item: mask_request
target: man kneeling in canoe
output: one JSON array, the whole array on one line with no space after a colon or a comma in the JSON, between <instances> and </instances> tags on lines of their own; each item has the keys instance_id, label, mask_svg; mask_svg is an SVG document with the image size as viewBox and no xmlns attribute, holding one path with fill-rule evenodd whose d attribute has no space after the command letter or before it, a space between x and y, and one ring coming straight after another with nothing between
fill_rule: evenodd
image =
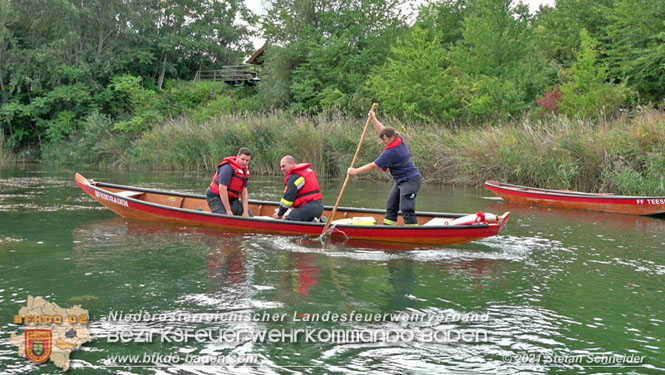
<instances>
[{"instance_id":1,"label":"man kneeling in canoe","mask_svg":"<svg viewBox=\"0 0 665 375\"><path fill-rule=\"evenodd\" d=\"M287 155L282 158L280 162L280 168L282 172L286 174L284 195L280 202L279 211L272 216L276 219L282 219L286 211L290 208L292 209L291 213L286 217L287 220L300 221L310 221L321 216L324 210L323 200L316 174L312 168L310 163L303 163L297 164L293 156Z\"/></svg>"},{"instance_id":2,"label":"man kneeling in canoe","mask_svg":"<svg viewBox=\"0 0 665 375\"><path fill-rule=\"evenodd\" d=\"M248 167L251 159L251 151L244 147L239 149L237 156L225 158L218 166L217 171L210 186L206 191L206 197L210 208L213 213L217 213L231 215L241 215L245 217L249 217L253 216L252 212L248 209L248 193L247 184L250 174Z\"/></svg>"}]
</instances>

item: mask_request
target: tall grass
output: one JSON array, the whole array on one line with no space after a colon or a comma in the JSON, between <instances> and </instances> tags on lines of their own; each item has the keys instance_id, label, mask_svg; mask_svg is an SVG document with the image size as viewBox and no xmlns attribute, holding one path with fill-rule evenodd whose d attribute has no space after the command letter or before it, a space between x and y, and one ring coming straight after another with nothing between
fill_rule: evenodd
<instances>
[{"instance_id":1,"label":"tall grass","mask_svg":"<svg viewBox=\"0 0 665 375\"><path fill-rule=\"evenodd\" d=\"M7 146L5 140L4 135L1 131L0 134L0 167L7 165L15 160L13 155Z\"/></svg>"},{"instance_id":2,"label":"tall grass","mask_svg":"<svg viewBox=\"0 0 665 375\"><path fill-rule=\"evenodd\" d=\"M383 122L394 127L404 136L416 163L426 179L445 183L479 185L490 178L531 186L626 194L665 194L665 113L654 110L642 110L632 119L622 118L597 124L586 121L558 118L544 122L523 121L518 123L452 130L439 126L418 126L389 119ZM200 124L184 119L174 120L146 134L133 144L132 164L171 169L213 169L223 157L235 154L239 147L248 147L253 150L252 168L256 173L279 174L278 162L283 155L291 154L301 161L311 162L320 175L343 176L353 157L364 122L339 115L315 118L293 116L285 113L273 113L268 115L226 115ZM384 148L371 128L357 165L373 161ZM373 173L374 178L384 177L388 174Z\"/></svg>"},{"instance_id":3,"label":"tall grass","mask_svg":"<svg viewBox=\"0 0 665 375\"><path fill-rule=\"evenodd\" d=\"M622 194L665 195L665 113L654 110L643 110L632 119L622 118L597 124L560 118L547 122L532 123L528 121L504 126L491 126L487 128L444 134L450 142L440 142L437 161L442 167L433 170L435 176L451 182L477 185L488 179L498 179L513 183L550 188L561 188L595 192L612 192Z\"/></svg>"},{"instance_id":4,"label":"tall grass","mask_svg":"<svg viewBox=\"0 0 665 375\"><path fill-rule=\"evenodd\" d=\"M251 168L254 173L265 174L280 174L279 161L285 155L292 155L299 161L311 163L321 176L337 176L344 175L351 161L362 131L362 125L357 125L358 120L350 120L337 116L330 118L318 118L294 116L277 112L265 115L243 114L224 115L202 123L198 123L185 118L170 121L142 136L133 146L131 159L133 164L167 169L201 169L214 170L216 166L224 157L235 155L239 147L248 147L252 152ZM380 152L378 138L376 142L367 142L364 149L373 151L374 156L368 151L359 163L372 161Z\"/></svg>"},{"instance_id":5,"label":"tall grass","mask_svg":"<svg viewBox=\"0 0 665 375\"><path fill-rule=\"evenodd\" d=\"M626 194L665 195L665 112L643 109L630 118L626 117L594 123L586 121L557 118L541 121L524 120L516 123L451 129L441 126L404 123L394 119L381 119L385 124L395 127L404 137L411 150L413 158L426 180L453 184L478 185L489 179L539 187ZM83 132L66 144L54 147L51 156L47 151L45 160L82 161L89 163L134 166L171 170L207 170L211 172L224 157L235 155L239 147L249 147L253 152L251 168L255 174L279 174L279 160L286 154L293 155L299 161L312 163L319 176L339 177L344 176L356 149L365 121L334 114L316 117L295 116L287 113L276 112L265 114L224 114L205 121L192 116L170 120L132 139L112 131L113 123L102 115L91 115ZM371 162L384 150L374 130L370 129L356 166ZM360 178L390 178L388 174L376 172Z\"/></svg>"}]
</instances>

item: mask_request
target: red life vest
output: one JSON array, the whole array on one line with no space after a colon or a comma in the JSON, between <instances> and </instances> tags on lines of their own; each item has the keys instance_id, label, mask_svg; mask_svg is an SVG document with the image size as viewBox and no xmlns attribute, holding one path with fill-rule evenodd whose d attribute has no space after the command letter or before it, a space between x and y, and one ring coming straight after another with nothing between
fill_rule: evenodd
<instances>
[{"instance_id":1,"label":"red life vest","mask_svg":"<svg viewBox=\"0 0 665 375\"><path fill-rule=\"evenodd\" d=\"M242 168L236 161L236 157L227 157L218 166L217 171L210 185L211 190L218 196L220 192L218 179L219 169L222 165L229 164L233 169L233 174L230 182L227 188L228 196L231 198L237 198L241 197L243 189L247 186L247 182L250 176L250 171L246 168Z\"/></svg>"},{"instance_id":2,"label":"red life vest","mask_svg":"<svg viewBox=\"0 0 665 375\"><path fill-rule=\"evenodd\" d=\"M294 208L302 206L311 201L322 200L323 196L320 192L320 187L315 173L313 169L311 169L311 163L299 163L287 174L285 181L285 186L292 174L297 174L304 178L305 184L298 191L293 206Z\"/></svg>"}]
</instances>

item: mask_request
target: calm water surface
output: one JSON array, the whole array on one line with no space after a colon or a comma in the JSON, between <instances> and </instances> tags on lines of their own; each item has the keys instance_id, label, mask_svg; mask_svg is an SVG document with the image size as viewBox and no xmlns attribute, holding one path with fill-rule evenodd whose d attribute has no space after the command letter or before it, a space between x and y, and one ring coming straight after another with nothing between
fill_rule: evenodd
<instances>
[{"instance_id":1,"label":"calm water surface","mask_svg":"<svg viewBox=\"0 0 665 375\"><path fill-rule=\"evenodd\" d=\"M504 203L485 190L425 185L417 201L420 209L445 212L513 212L508 228L500 236L464 245L441 247L378 246L259 234L227 233L214 229L121 219L89 198L74 184L74 171L37 166L0 169L0 374L61 373L52 363L36 365L18 356L8 337L24 329L12 320L29 295L40 296L65 308L77 304L90 311L93 340L71 354L71 373L154 374L423 374L462 373L524 374L555 373L660 373L665 371L664 343L665 335L665 220L659 218L554 210ZM200 174L83 170L85 176L100 181L203 194L211 176ZM342 205L382 208L391 184L387 182L351 181ZM277 200L282 192L282 178L252 177L251 198ZM324 182L325 204L333 204L343 181ZM134 335L127 343L115 342L113 333L123 331ZM184 338L173 335L189 330L210 335ZM121 318L146 313L154 317L137 322ZM139 342L141 332L153 332L152 342ZM267 314L278 319L242 319ZM273 332L273 339L256 336Z\"/></svg>"}]
</instances>

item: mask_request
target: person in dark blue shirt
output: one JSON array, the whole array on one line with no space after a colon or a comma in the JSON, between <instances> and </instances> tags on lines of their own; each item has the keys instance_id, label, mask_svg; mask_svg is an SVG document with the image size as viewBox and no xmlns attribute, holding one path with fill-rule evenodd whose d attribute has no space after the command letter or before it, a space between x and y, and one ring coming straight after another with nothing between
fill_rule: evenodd
<instances>
[{"instance_id":1,"label":"person in dark blue shirt","mask_svg":"<svg viewBox=\"0 0 665 375\"><path fill-rule=\"evenodd\" d=\"M395 183L387 199L387 206L383 225L395 225L400 210L406 225L419 225L415 213L415 200L421 185L421 176L411 157L411 153L403 139L393 128L384 126L376 117L374 110L369 111L369 117L386 148L376 160L359 168L349 168L346 172L350 175L355 175L370 172L380 168L384 171L389 169Z\"/></svg>"}]
</instances>

